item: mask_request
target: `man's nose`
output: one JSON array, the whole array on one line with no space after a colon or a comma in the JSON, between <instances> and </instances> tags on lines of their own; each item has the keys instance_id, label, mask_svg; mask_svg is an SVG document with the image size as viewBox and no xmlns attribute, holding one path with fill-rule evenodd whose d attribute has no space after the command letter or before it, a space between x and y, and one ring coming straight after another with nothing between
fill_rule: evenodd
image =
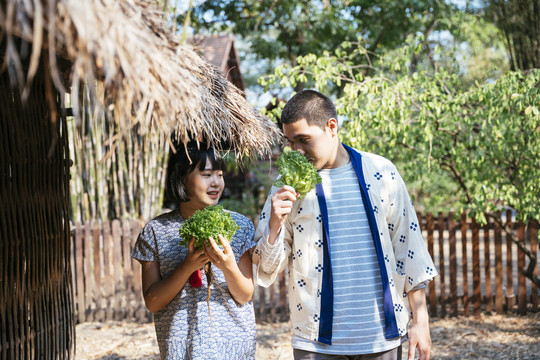
<instances>
[{"instance_id":1,"label":"man's nose","mask_svg":"<svg viewBox=\"0 0 540 360\"><path fill-rule=\"evenodd\" d=\"M291 145L291 149L294 150L301 152L299 153L305 154L304 150L302 149L300 144L296 143L294 143Z\"/></svg>"}]
</instances>

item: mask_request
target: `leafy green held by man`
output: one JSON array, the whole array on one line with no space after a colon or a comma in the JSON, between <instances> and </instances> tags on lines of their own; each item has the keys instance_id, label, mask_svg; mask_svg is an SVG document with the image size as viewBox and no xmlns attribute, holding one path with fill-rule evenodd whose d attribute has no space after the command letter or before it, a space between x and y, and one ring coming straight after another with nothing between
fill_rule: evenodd
<instances>
[{"instance_id":1,"label":"leafy green held by man","mask_svg":"<svg viewBox=\"0 0 540 360\"><path fill-rule=\"evenodd\" d=\"M279 156L277 162L279 169L280 177L273 183L277 187L281 187L285 185L288 185L294 188L301 196L305 196L310 191L315 188L316 184L322 183L322 179L315 168L301 152L287 149Z\"/></svg>"}]
</instances>

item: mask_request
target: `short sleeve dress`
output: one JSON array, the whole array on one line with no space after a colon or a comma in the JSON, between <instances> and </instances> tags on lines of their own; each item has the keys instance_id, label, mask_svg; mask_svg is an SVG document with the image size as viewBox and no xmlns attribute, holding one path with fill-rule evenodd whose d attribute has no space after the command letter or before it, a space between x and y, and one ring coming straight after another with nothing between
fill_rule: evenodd
<instances>
[{"instance_id":1,"label":"short sleeve dress","mask_svg":"<svg viewBox=\"0 0 540 360\"><path fill-rule=\"evenodd\" d=\"M224 275L217 267L212 266L213 277L210 287L210 315L207 303L207 282L205 273L201 270L203 287L193 288L188 280L177 296L164 308L154 313L154 321L161 359L181 359L226 360L255 359L256 327L252 300L242 306L235 302L228 289ZM184 221L177 209L157 217L147 223L140 233L132 252L132 257L139 260L159 262L161 278L167 278L185 258L189 250L180 244L179 230ZM253 239L254 227L252 222L244 216L230 211L231 216L240 227L230 241L237 262L244 253L255 245Z\"/></svg>"}]
</instances>

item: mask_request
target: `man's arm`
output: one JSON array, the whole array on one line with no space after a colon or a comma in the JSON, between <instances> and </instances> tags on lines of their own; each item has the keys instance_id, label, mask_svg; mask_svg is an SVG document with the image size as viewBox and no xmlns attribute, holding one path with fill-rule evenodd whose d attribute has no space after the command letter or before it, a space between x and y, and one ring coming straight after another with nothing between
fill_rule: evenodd
<instances>
[{"instance_id":1,"label":"man's arm","mask_svg":"<svg viewBox=\"0 0 540 360\"><path fill-rule=\"evenodd\" d=\"M408 337L409 345L408 360L414 360L415 349L418 349L419 355L419 360L430 360L431 342L429 326L429 317L427 309L425 288L416 290L411 290L408 294L410 304L413 315L412 320L412 324L409 330Z\"/></svg>"},{"instance_id":2,"label":"man's arm","mask_svg":"<svg viewBox=\"0 0 540 360\"><path fill-rule=\"evenodd\" d=\"M268 286L277 278L277 273L285 267L287 256L290 251L290 245L284 240L287 227L285 224L287 216L291 212L293 204L297 197L293 188L285 186L282 188L272 188L269 196L262 210L254 237L257 244L252 257L253 263L257 265L257 280L259 285L264 286Z\"/></svg>"}]
</instances>

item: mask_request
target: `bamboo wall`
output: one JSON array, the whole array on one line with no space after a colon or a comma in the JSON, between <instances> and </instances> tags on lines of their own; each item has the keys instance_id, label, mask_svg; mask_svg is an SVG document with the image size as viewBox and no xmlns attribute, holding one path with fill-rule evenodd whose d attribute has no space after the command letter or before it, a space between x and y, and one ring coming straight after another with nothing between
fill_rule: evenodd
<instances>
[{"instance_id":1,"label":"bamboo wall","mask_svg":"<svg viewBox=\"0 0 540 360\"><path fill-rule=\"evenodd\" d=\"M69 191L68 152L66 141L66 122L60 117L55 125L51 120L51 103L53 112L57 111L57 96L52 90L48 93L41 68L33 81L29 98L25 104L21 103L19 90L11 88L7 70L0 74L0 269L2 276L0 284L0 359L65 359L73 356L75 330L72 307L72 295L70 265L70 245L68 195Z\"/></svg>"}]
</instances>

